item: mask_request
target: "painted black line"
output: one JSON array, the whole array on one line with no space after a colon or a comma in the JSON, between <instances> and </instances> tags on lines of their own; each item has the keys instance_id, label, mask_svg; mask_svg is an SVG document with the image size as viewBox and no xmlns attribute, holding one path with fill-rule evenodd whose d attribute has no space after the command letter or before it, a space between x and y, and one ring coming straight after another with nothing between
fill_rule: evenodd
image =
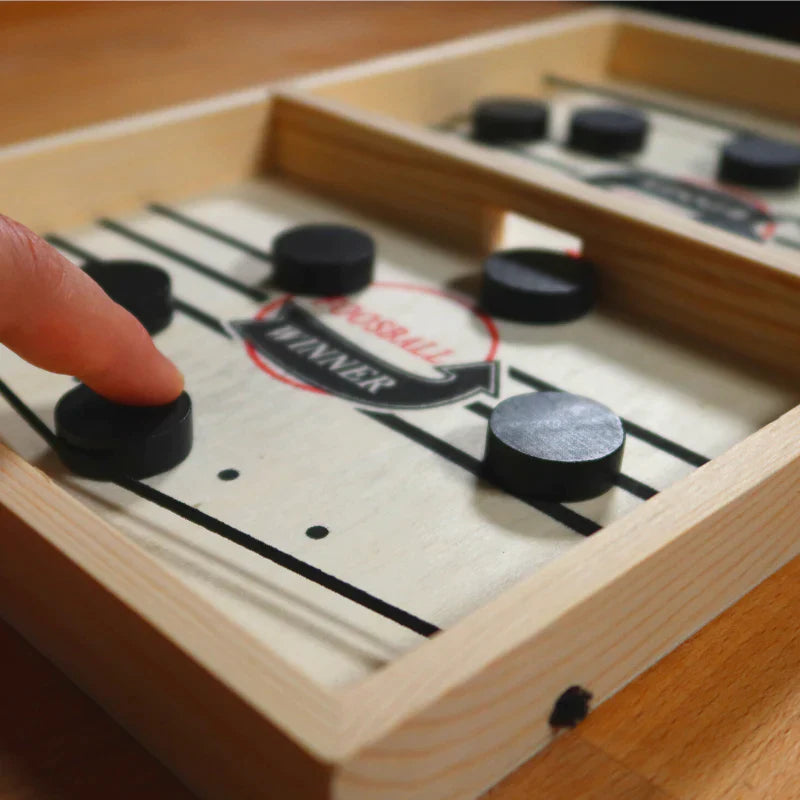
<instances>
[{"instance_id":1,"label":"painted black line","mask_svg":"<svg viewBox=\"0 0 800 800\"><path fill-rule=\"evenodd\" d=\"M698 467L708 463L710 459L680 444L668 439L625 418L621 417L626 433L639 439L693 466ZM511 378L540 391L564 391L555 386L513 367L509 367L509 374Z\"/></svg>"},{"instance_id":2,"label":"painted black line","mask_svg":"<svg viewBox=\"0 0 800 800\"><path fill-rule=\"evenodd\" d=\"M466 406L467 410L468 410L483 418L488 420L493 410L492 407L484 403L476 401Z\"/></svg>"},{"instance_id":3,"label":"painted black line","mask_svg":"<svg viewBox=\"0 0 800 800\"><path fill-rule=\"evenodd\" d=\"M272 257L270 253L254 246L245 241L183 214L174 209L159 203L153 203L148 206L149 210L186 227L197 231L240 250L261 260L272 262Z\"/></svg>"},{"instance_id":4,"label":"painted black line","mask_svg":"<svg viewBox=\"0 0 800 800\"><path fill-rule=\"evenodd\" d=\"M624 473L620 473L615 476L614 481L615 485L633 495L643 500L648 500L659 492L654 488Z\"/></svg>"},{"instance_id":5,"label":"painted black line","mask_svg":"<svg viewBox=\"0 0 800 800\"><path fill-rule=\"evenodd\" d=\"M622 91L605 87L601 85L582 82L552 74L546 74L543 79L548 84L581 90L608 97L636 106L645 106L652 109L720 129L742 134L752 134L752 130L722 121L712 116L680 109L666 103L650 100Z\"/></svg>"},{"instance_id":6,"label":"painted black line","mask_svg":"<svg viewBox=\"0 0 800 800\"><path fill-rule=\"evenodd\" d=\"M52 234L46 234L43 238L50 244L69 253L82 260L88 262L97 260L96 256L79 246L69 241L58 235Z\"/></svg>"},{"instance_id":7,"label":"painted black line","mask_svg":"<svg viewBox=\"0 0 800 800\"><path fill-rule=\"evenodd\" d=\"M17 396L4 381L0 380L0 393L9 404L37 434L39 434L50 446L54 448L57 440L55 435L38 415Z\"/></svg>"},{"instance_id":8,"label":"painted black line","mask_svg":"<svg viewBox=\"0 0 800 800\"><path fill-rule=\"evenodd\" d=\"M641 481L625 474L621 473L614 477L614 484L643 500L649 499L659 492ZM488 405L481 402L473 402L465 407L470 411L485 419L489 419L493 409Z\"/></svg>"},{"instance_id":9,"label":"painted black line","mask_svg":"<svg viewBox=\"0 0 800 800\"><path fill-rule=\"evenodd\" d=\"M538 391L563 391L554 385L544 381L529 374L523 372L513 367L509 367L509 376L518 381Z\"/></svg>"},{"instance_id":10,"label":"painted black line","mask_svg":"<svg viewBox=\"0 0 800 800\"><path fill-rule=\"evenodd\" d=\"M174 309L182 313L216 333L230 339L234 338L224 326L220 320L183 300L173 297L173 305Z\"/></svg>"},{"instance_id":11,"label":"painted black line","mask_svg":"<svg viewBox=\"0 0 800 800\"><path fill-rule=\"evenodd\" d=\"M438 627L376 597L356 587L242 531L139 481L123 476L118 476L111 482L141 497L180 517L224 538L290 571L340 595L423 636L429 637L440 631ZM56 450L57 438L44 422L12 391L4 381L0 380L0 393L17 413L50 445Z\"/></svg>"},{"instance_id":12,"label":"painted black line","mask_svg":"<svg viewBox=\"0 0 800 800\"><path fill-rule=\"evenodd\" d=\"M264 290L250 286L208 265L202 263L151 238L129 228L111 219L102 218L97 221L99 225L151 250L169 258L207 277L256 301L264 301L268 299L268 295Z\"/></svg>"},{"instance_id":13,"label":"painted black line","mask_svg":"<svg viewBox=\"0 0 800 800\"><path fill-rule=\"evenodd\" d=\"M782 246L790 248L797 250L800 250L800 241L791 239L787 237L779 236L775 236L772 241Z\"/></svg>"},{"instance_id":14,"label":"painted black line","mask_svg":"<svg viewBox=\"0 0 800 800\"><path fill-rule=\"evenodd\" d=\"M407 628L423 636L429 637L440 631L438 627L338 578L201 511L141 482L128 478L117 478L114 483L163 508L282 567Z\"/></svg>"},{"instance_id":15,"label":"painted black line","mask_svg":"<svg viewBox=\"0 0 800 800\"><path fill-rule=\"evenodd\" d=\"M216 318L184 300L173 297L173 305L174 309L188 316L218 334L230 339L233 337L220 321ZM58 247L87 262L98 260L97 256L58 235L49 234L44 237L51 245Z\"/></svg>"},{"instance_id":16,"label":"painted black line","mask_svg":"<svg viewBox=\"0 0 800 800\"><path fill-rule=\"evenodd\" d=\"M665 452L693 466L698 467L702 466L710 461L710 459L637 424L623 417L623 423L626 433L640 439Z\"/></svg>"},{"instance_id":17,"label":"painted black line","mask_svg":"<svg viewBox=\"0 0 800 800\"><path fill-rule=\"evenodd\" d=\"M390 429L403 435L488 483L492 483L485 475L481 462L463 451L391 413L377 412L359 408L360 412ZM528 498L512 494L515 497L579 534L587 537L602 528L599 524L558 503L535 501Z\"/></svg>"}]
</instances>

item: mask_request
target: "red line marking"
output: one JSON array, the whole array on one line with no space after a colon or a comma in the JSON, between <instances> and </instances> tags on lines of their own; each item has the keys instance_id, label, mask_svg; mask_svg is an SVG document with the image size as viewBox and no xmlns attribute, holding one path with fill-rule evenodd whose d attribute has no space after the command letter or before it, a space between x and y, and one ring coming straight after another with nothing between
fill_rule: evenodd
<instances>
[{"instance_id":1,"label":"red line marking","mask_svg":"<svg viewBox=\"0 0 800 800\"><path fill-rule=\"evenodd\" d=\"M767 203L763 199L743 188L735 185L706 180L692 176L681 178L688 183L691 183L702 188L708 188L737 197L749 203L758 210L767 215L772 216L773 214ZM763 231L763 241L767 241L774 235L777 225L776 221L772 221L765 224Z\"/></svg>"}]
</instances>

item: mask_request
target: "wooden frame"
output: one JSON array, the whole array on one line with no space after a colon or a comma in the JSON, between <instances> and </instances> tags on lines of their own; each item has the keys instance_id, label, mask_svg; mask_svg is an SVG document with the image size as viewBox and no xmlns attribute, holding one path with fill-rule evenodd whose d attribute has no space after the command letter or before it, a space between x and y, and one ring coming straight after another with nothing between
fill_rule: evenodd
<instances>
[{"instance_id":1,"label":"wooden frame","mask_svg":"<svg viewBox=\"0 0 800 800\"><path fill-rule=\"evenodd\" d=\"M493 34L310 78L276 97L273 154L276 170L315 188L379 210L415 227L470 247L488 248L502 211L514 211L582 237L585 254L604 269L605 301L619 312L645 315L648 321L796 379L800 369L794 354L800 345L795 286L800 269L796 253L779 247L768 247L621 196L610 201L606 192L510 154L440 135L429 125L468 107L481 94L551 94L548 74L623 89L628 96L653 101L668 99L672 107L703 110L724 123L751 126L798 142L797 110L784 100L800 77L799 48L763 42L701 26L655 20L645 15L602 10L571 15L503 34ZM693 83L687 65L702 57L704 82ZM730 74L748 74L746 81L730 81ZM370 168L354 170L355 161Z\"/></svg>"},{"instance_id":2,"label":"wooden frame","mask_svg":"<svg viewBox=\"0 0 800 800\"><path fill-rule=\"evenodd\" d=\"M474 797L551 739L547 718L556 698L568 685L581 684L602 701L799 552L800 505L792 504L800 474L800 406L426 643L355 686L331 693L315 685L162 570L149 556L4 446L0 451L0 612L204 796L232 798L283 796L347 800ZM535 48L545 58L562 58L565 40L586 54L581 77L589 79L609 63L621 77L647 80L659 88L688 90L689 77L643 66L637 47L669 55L689 46L710 54L714 65L697 95L741 103L785 121L794 111L758 89L767 74L772 85L793 85L800 73L798 50L755 44L750 39L601 10L300 81L6 149L0 155L2 209L41 230L136 207L151 197L170 198L205 191L266 170L301 181L478 252L490 247L501 212L513 210L578 233L603 272L612 306L634 316L645 301L650 322L720 347L777 375L798 376L800 272L795 258L667 215L649 213L536 167L524 171L502 156L490 165L471 144L443 146L436 135L348 104L355 98L380 99L373 77L419 86L417 71L451 59L525 59L530 41L559 43ZM738 54L757 76L720 99L721 69ZM401 188L388 202L378 188L388 182Z\"/></svg>"}]
</instances>

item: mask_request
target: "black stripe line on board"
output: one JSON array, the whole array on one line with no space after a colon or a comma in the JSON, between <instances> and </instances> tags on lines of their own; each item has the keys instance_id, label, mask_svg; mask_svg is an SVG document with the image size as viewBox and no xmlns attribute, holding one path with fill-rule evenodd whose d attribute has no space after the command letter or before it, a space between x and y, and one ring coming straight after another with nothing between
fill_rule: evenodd
<instances>
[{"instance_id":1,"label":"black stripe line on board","mask_svg":"<svg viewBox=\"0 0 800 800\"><path fill-rule=\"evenodd\" d=\"M4 381L0 380L0 393L8 403L38 435L46 441L51 447L55 447L56 439L55 435L38 415L33 412L10 388Z\"/></svg>"},{"instance_id":2,"label":"black stripe line on board","mask_svg":"<svg viewBox=\"0 0 800 800\"><path fill-rule=\"evenodd\" d=\"M480 479L490 483L484 475L481 462L463 451L391 413L377 412L364 409L357 409L363 414L433 452L469 472ZM575 532L587 537L601 529L601 525L558 503L536 501L509 493L513 496Z\"/></svg>"},{"instance_id":3,"label":"black stripe line on board","mask_svg":"<svg viewBox=\"0 0 800 800\"><path fill-rule=\"evenodd\" d=\"M619 473L614 478L614 484L631 494L643 500L647 500L659 493L656 489L624 473Z\"/></svg>"},{"instance_id":4,"label":"black stripe line on board","mask_svg":"<svg viewBox=\"0 0 800 800\"><path fill-rule=\"evenodd\" d=\"M345 598L425 637L430 637L441 630L436 626L289 554L139 481L123 476L110 481L116 485L133 493L190 522L325 588ZM57 441L56 436L40 418L0 379L0 393L14 410L54 449Z\"/></svg>"},{"instance_id":5,"label":"black stripe line on board","mask_svg":"<svg viewBox=\"0 0 800 800\"><path fill-rule=\"evenodd\" d=\"M230 339L234 338L219 320L201 309L177 297L173 297L173 308L182 313L216 333ZM43 238L52 245L62 249L87 262L98 260L97 256L58 235L48 234Z\"/></svg>"},{"instance_id":6,"label":"black stripe line on board","mask_svg":"<svg viewBox=\"0 0 800 800\"><path fill-rule=\"evenodd\" d=\"M272 262L272 257L270 253L232 235L183 214L174 209L159 203L148 204L148 209L152 212L158 214L186 227L192 229L238 249L263 261Z\"/></svg>"},{"instance_id":7,"label":"black stripe line on board","mask_svg":"<svg viewBox=\"0 0 800 800\"><path fill-rule=\"evenodd\" d=\"M108 218L100 218L97 223L102 227L188 267L214 281L259 302L268 300L268 294L260 288L250 286L208 265L202 263L174 249Z\"/></svg>"},{"instance_id":8,"label":"black stripe line on board","mask_svg":"<svg viewBox=\"0 0 800 800\"><path fill-rule=\"evenodd\" d=\"M800 250L800 241L795 240L780 236L776 236L771 240L775 243L785 247L791 248L796 250Z\"/></svg>"},{"instance_id":9,"label":"black stripe line on board","mask_svg":"<svg viewBox=\"0 0 800 800\"><path fill-rule=\"evenodd\" d=\"M702 466L710 461L710 459L635 423L625 418L621 418L626 433L647 443L693 466L698 467ZM539 391L564 391L559 388L542 380L523 372L517 368L509 367L509 376L515 380Z\"/></svg>"},{"instance_id":10,"label":"black stripe line on board","mask_svg":"<svg viewBox=\"0 0 800 800\"><path fill-rule=\"evenodd\" d=\"M224 326L220 320L181 299L173 297L173 308L182 313L216 333L230 339L234 338Z\"/></svg>"},{"instance_id":11,"label":"black stripe line on board","mask_svg":"<svg viewBox=\"0 0 800 800\"><path fill-rule=\"evenodd\" d=\"M141 482L126 477L113 481L121 487L227 540L327 589L407 628L423 636L429 637L440 631L438 627L338 578L203 512Z\"/></svg>"},{"instance_id":12,"label":"black stripe line on board","mask_svg":"<svg viewBox=\"0 0 800 800\"><path fill-rule=\"evenodd\" d=\"M656 489L634 478L623 473L619 473L614 478L614 484L633 495L643 500L647 500L654 496L658 493ZM473 402L465 407L470 411L485 419L489 418L493 410L491 406L480 402Z\"/></svg>"},{"instance_id":13,"label":"black stripe line on board","mask_svg":"<svg viewBox=\"0 0 800 800\"><path fill-rule=\"evenodd\" d=\"M59 248L80 259L87 262L98 260L97 257L81 247L65 239L58 235L52 234L48 234L43 237L47 242L55 247Z\"/></svg>"}]
</instances>

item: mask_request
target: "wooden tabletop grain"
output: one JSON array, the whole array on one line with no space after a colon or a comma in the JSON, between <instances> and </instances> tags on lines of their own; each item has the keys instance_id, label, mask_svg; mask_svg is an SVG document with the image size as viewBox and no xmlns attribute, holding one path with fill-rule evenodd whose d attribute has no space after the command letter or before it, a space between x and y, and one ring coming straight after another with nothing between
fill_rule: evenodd
<instances>
[{"instance_id":1,"label":"wooden tabletop grain","mask_svg":"<svg viewBox=\"0 0 800 800\"><path fill-rule=\"evenodd\" d=\"M7 143L411 47L560 12L576 3L260 3L0 4L0 105L3 109L0 143ZM490 792L487 800L790 800L800 797L800 590L800 560L794 561L597 710L574 731L558 736L551 746ZM0 622L0 800L190 799L189 792L94 704L12 630Z\"/></svg>"}]
</instances>

